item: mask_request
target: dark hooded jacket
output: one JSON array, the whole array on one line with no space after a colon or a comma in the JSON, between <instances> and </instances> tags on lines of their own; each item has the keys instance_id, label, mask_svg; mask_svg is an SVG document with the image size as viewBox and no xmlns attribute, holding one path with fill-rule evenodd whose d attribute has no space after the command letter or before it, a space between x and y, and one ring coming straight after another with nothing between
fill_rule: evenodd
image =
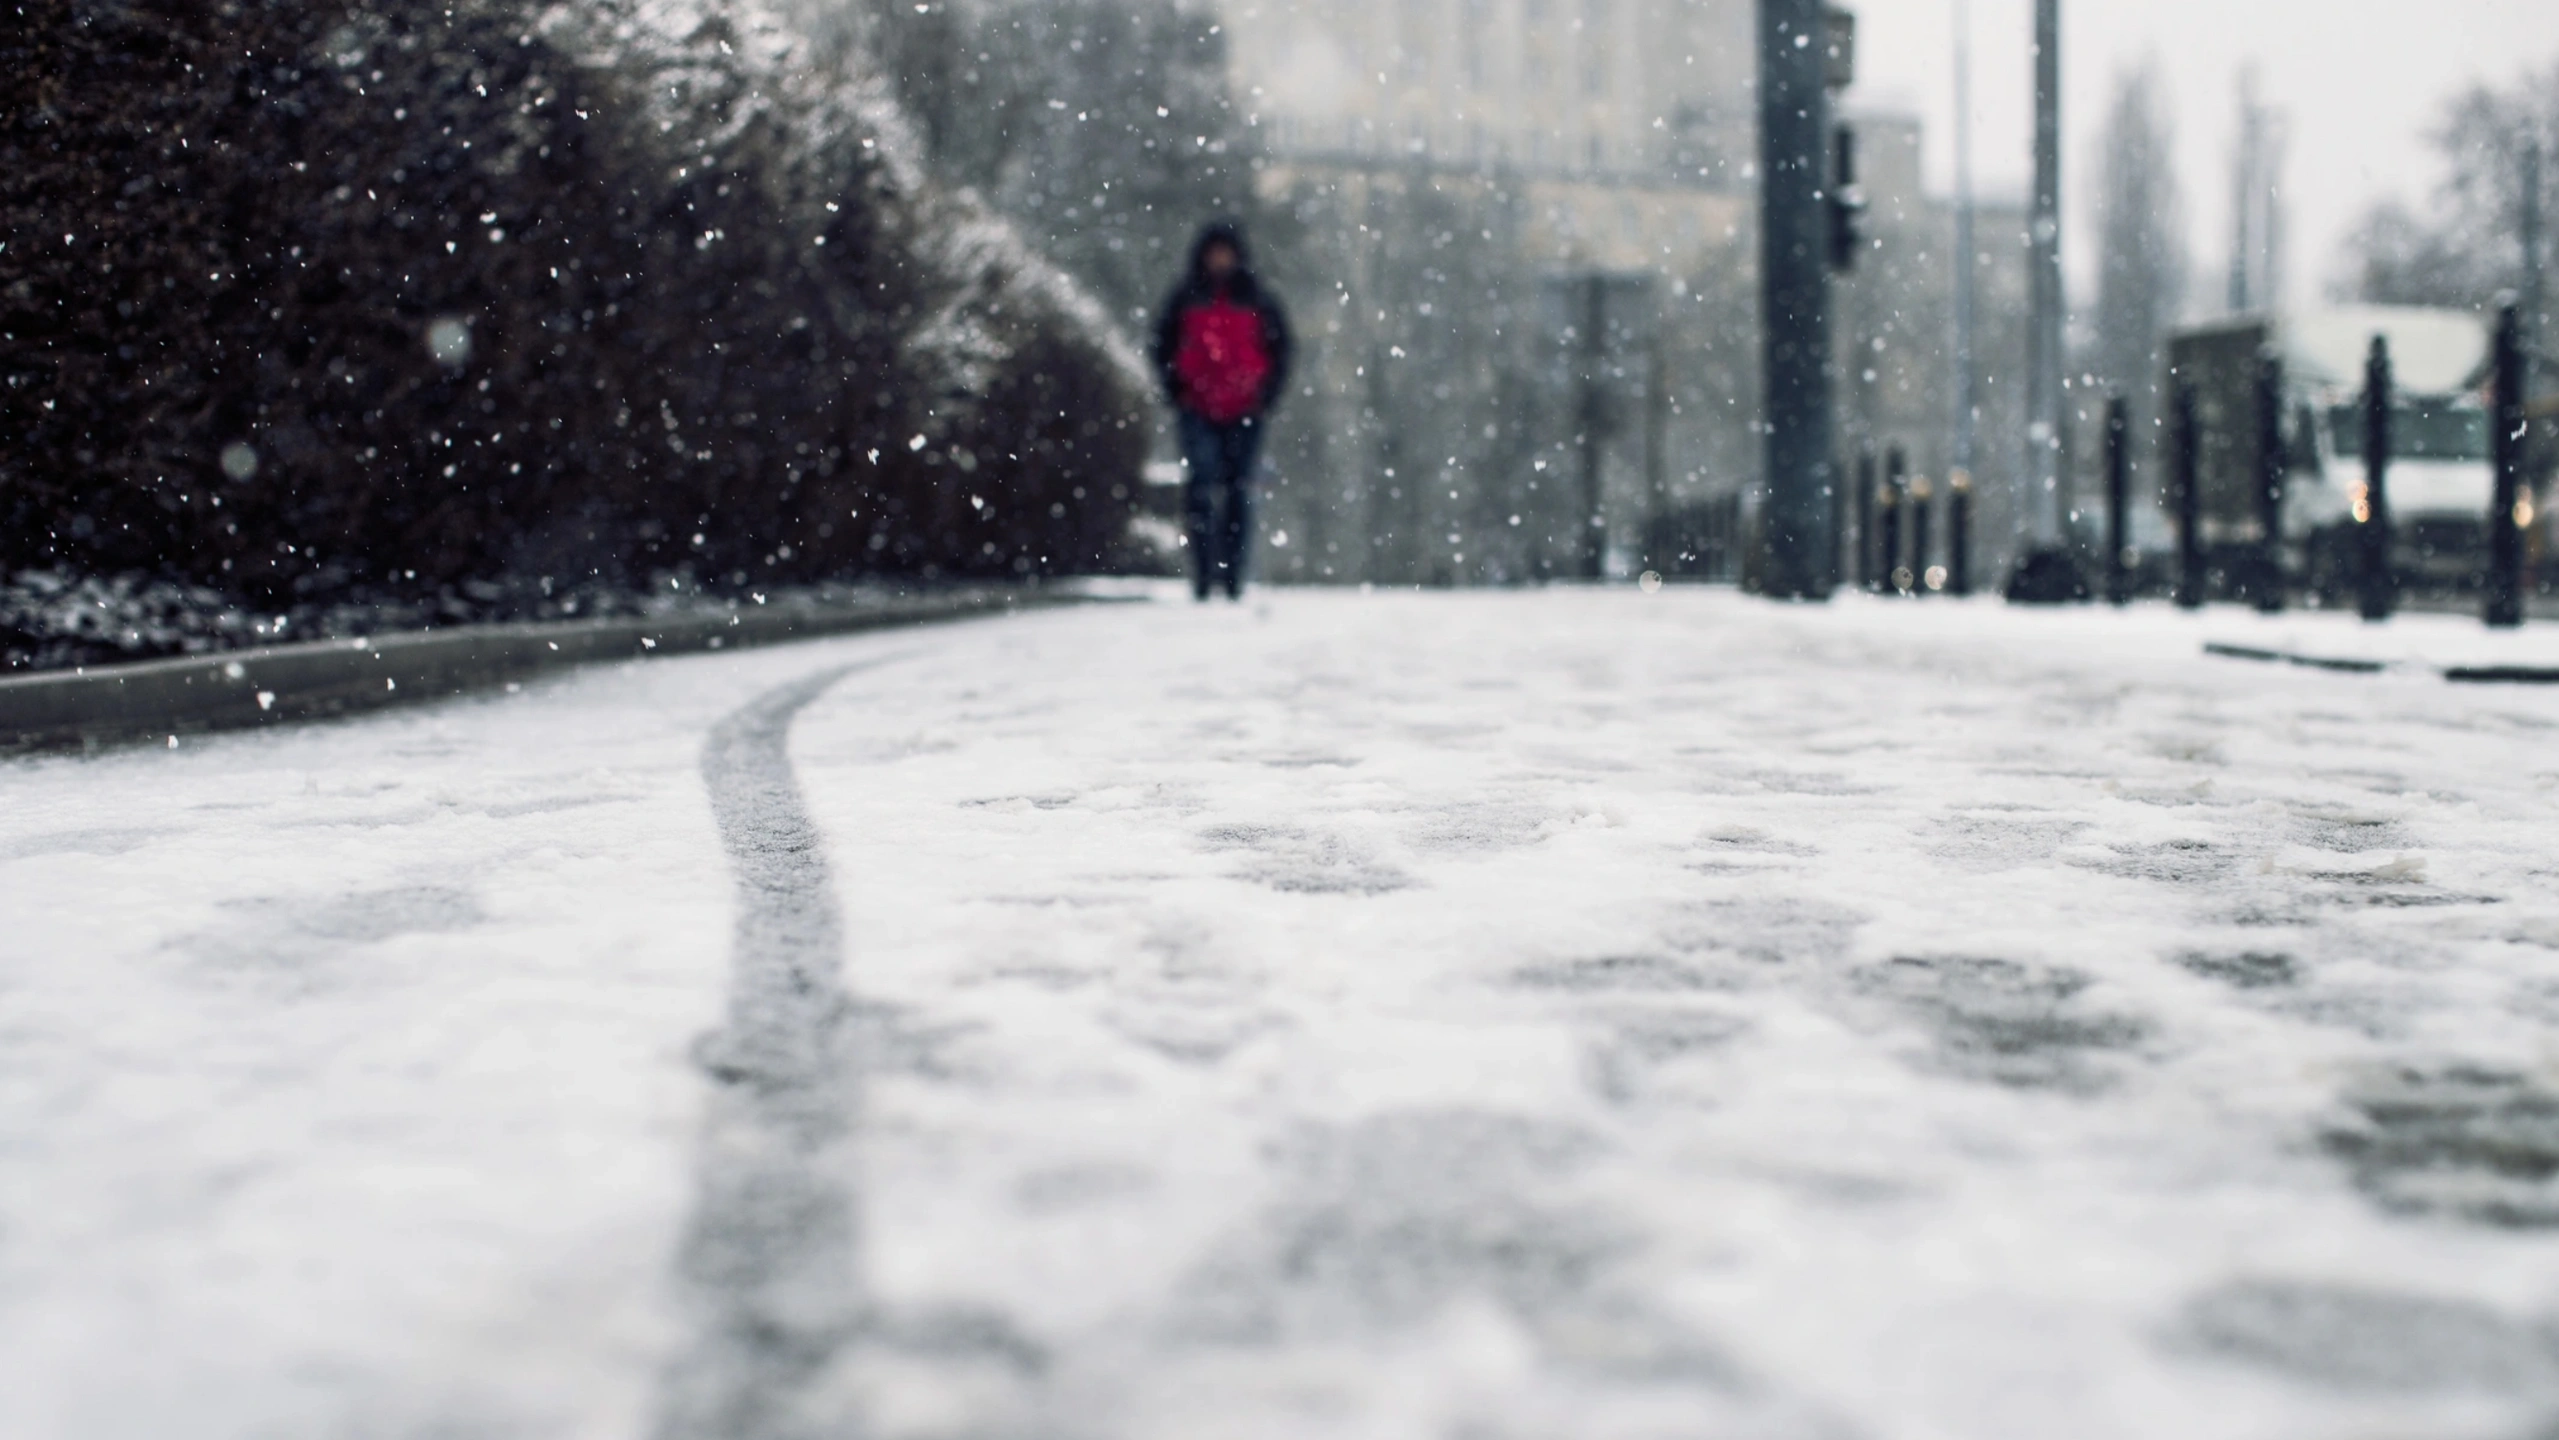
<instances>
[{"instance_id":1,"label":"dark hooded jacket","mask_svg":"<svg viewBox=\"0 0 2559 1440\"><path fill-rule=\"evenodd\" d=\"M1253 275L1242 230L1231 222L1218 222L1205 227L1192 247L1186 279L1166 300L1158 318L1152 358L1167 396L1177 408L1184 408L1183 387L1176 371L1185 314L1192 308L1221 298L1254 310L1261 319L1263 344L1268 363L1257 414L1268 413L1284 391L1290 368L1292 338L1283 309ZM1238 263L1221 286L1206 275L1202 263L1208 250L1219 243L1231 247Z\"/></svg>"}]
</instances>

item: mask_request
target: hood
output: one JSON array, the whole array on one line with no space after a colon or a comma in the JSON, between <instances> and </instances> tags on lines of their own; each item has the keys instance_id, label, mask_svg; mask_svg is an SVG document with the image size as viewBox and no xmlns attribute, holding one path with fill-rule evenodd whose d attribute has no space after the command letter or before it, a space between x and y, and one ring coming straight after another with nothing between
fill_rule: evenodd
<instances>
[{"instance_id":1,"label":"hood","mask_svg":"<svg viewBox=\"0 0 2559 1440\"><path fill-rule=\"evenodd\" d=\"M1249 275L1251 270L1251 253L1242 226L1237 221L1221 219L1204 226L1191 247L1188 273L1191 280L1197 282L1205 279L1202 267L1205 254L1213 245L1224 244L1233 249L1238 259L1237 271L1241 275Z\"/></svg>"}]
</instances>

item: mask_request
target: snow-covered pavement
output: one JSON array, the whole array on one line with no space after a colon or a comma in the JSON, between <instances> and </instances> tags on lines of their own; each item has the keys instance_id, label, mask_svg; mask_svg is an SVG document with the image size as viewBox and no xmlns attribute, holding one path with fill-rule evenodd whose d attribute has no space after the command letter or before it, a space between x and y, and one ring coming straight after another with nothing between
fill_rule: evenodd
<instances>
[{"instance_id":1,"label":"snow-covered pavement","mask_svg":"<svg viewBox=\"0 0 2559 1440\"><path fill-rule=\"evenodd\" d=\"M2206 659L2203 639L2361 644L2352 621L1845 601L1813 610L1680 589L1412 596L1280 592L1242 607L1118 606L584 672L506 695L331 725L0 769L0 1434L54 1436L1689 1437L2537 1437L2559 1410L2559 693ZM2481 646L2467 621L2407 616L2388 633L2399 650Z\"/></svg>"}]
</instances>

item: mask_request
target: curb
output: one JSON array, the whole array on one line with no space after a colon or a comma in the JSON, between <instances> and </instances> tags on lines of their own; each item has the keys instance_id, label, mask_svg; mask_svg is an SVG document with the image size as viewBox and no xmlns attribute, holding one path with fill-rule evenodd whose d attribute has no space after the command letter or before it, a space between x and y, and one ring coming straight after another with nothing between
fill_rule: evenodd
<instances>
[{"instance_id":1,"label":"curb","mask_svg":"<svg viewBox=\"0 0 2559 1440\"><path fill-rule=\"evenodd\" d=\"M2211 656L2293 664L2299 666L2351 673L2378 673L2389 667L2383 661L2313 655L2207 641L2203 647L2204 653Z\"/></svg>"},{"instance_id":2,"label":"curb","mask_svg":"<svg viewBox=\"0 0 2559 1440\"><path fill-rule=\"evenodd\" d=\"M2559 684L2559 667L2503 665L2449 666L2442 673L2445 680L2460 683Z\"/></svg>"},{"instance_id":3,"label":"curb","mask_svg":"<svg viewBox=\"0 0 2559 1440\"><path fill-rule=\"evenodd\" d=\"M760 607L713 615L492 624L297 644L0 678L0 752L77 748L215 730L248 728L445 698L549 671L600 661L705 652L1091 602L1098 597L1067 591L976 587L926 595L881 597L876 603L840 608Z\"/></svg>"},{"instance_id":4,"label":"curb","mask_svg":"<svg viewBox=\"0 0 2559 1440\"><path fill-rule=\"evenodd\" d=\"M2395 670L2430 672L2452 683L2559 684L2559 667L2512 665L2460 665L2437 667L2398 662L2317 655L2207 641L2202 650L2209 656L2293 665L2339 672L2369 674Z\"/></svg>"}]
</instances>

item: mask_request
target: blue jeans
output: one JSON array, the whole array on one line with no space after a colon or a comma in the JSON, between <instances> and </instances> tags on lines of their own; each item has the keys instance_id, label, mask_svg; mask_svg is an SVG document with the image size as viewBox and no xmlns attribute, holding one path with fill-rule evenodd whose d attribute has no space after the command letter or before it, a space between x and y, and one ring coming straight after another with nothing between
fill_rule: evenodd
<instances>
[{"instance_id":1,"label":"blue jeans","mask_svg":"<svg viewBox=\"0 0 2559 1440\"><path fill-rule=\"evenodd\" d=\"M1222 586L1231 597L1239 596L1251 543L1252 478L1264 431L1258 417L1224 425L1184 411L1179 418L1179 435L1187 470L1185 506L1189 542L1195 557L1195 594L1204 600L1214 586Z\"/></svg>"}]
</instances>

